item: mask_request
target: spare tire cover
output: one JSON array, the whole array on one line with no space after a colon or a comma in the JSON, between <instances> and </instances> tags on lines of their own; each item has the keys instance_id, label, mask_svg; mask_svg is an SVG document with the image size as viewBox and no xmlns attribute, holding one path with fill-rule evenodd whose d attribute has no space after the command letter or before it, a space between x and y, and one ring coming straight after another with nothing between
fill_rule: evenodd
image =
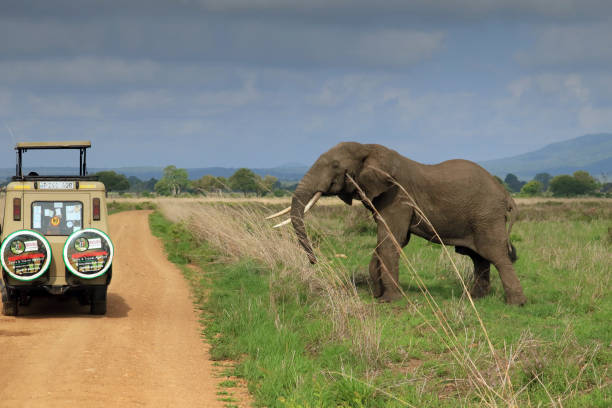
<instances>
[{"instance_id":1,"label":"spare tire cover","mask_svg":"<svg viewBox=\"0 0 612 408\"><path fill-rule=\"evenodd\" d=\"M114 253L114 247L109 237L102 231L92 228L77 231L70 235L66 241L63 251L63 259L66 266L69 271L80 278L91 279L101 276L110 268Z\"/></svg>"},{"instance_id":2,"label":"spare tire cover","mask_svg":"<svg viewBox=\"0 0 612 408\"><path fill-rule=\"evenodd\" d=\"M5 238L0 247L0 255L2 266L7 273L12 277L21 281L31 281L36 279L43 275L49 267L52 256L52 252L49 244L46 238L38 232L30 230L19 230L11 234Z\"/></svg>"}]
</instances>

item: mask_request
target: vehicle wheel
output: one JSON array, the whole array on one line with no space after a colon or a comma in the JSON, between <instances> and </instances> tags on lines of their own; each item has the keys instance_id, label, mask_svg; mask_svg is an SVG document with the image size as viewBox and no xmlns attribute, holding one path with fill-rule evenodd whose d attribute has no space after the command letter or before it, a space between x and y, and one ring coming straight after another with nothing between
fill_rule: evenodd
<instances>
[{"instance_id":1,"label":"vehicle wheel","mask_svg":"<svg viewBox=\"0 0 612 408\"><path fill-rule=\"evenodd\" d=\"M90 306L90 314L95 315L105 315L106 313L106 300L102 301L94 302L92 302Z\"/></svg>"},{"instance_id":2,"label":"vehicle wheel","mask_svg":"<svg viewBox=\"0 0 612 408\"><path fill-rule=\"evenodd\" d=\"M100 287L94 287L91 292L91 298L90 313L93 315L102 315L106 314L106 302L107 286Z\"/></svg>"},{"instance_id":3,"label":"vehicle wheel","mask_svg":"<svg viewBox=\"0 0 612 408\"><path fill-rule=\"evenodd\" d=\"M18 312L18 302L15 300L10 300L6 302L3 302L2 307L2 314L5 316L17 316Z\"/></svg>"}]
</instances>

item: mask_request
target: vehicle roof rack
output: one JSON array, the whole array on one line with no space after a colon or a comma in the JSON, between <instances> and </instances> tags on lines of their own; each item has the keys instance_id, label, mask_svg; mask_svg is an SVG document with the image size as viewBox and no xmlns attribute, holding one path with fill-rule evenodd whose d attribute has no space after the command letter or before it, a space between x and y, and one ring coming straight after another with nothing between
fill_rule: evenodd
<instances>
[{"instance_id":1,"label":"vehicle roof rack","mask_svg":"<svg viewBox=\"0 0 612 408\"><path fill-rule=\"evenodd\" d=\"M15 150L42 149L86 149L91 147L91 141L51 141L49 142L20 142L15 145Z\"/></svg>"},{"instance_id":2,"label":"vehicle roof rack","mask_svg":"<svg viewBox=\"0 0 612 408\"><path fill-rule=\"evenodd\" d=\"M11 179L16 180L45 179L52 178L79 178L96 179L96 177L88 176L87 174L86 157L86 150L91 147L91 141L50 141L48 142L20 142L16 144L15 149L17 153L16 175ZM67 175L57 176L23 175L22 164L22 155L29 150L40 150L42 149L77 149L80 151L79 170L79 176L73 176Z\"/></svg>"}]
</instances>

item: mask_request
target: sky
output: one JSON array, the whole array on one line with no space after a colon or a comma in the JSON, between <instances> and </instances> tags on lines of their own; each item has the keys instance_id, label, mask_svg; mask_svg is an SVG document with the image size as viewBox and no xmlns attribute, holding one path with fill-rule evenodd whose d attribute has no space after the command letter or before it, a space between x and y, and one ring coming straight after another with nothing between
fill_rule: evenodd
<instances>
[{"instance_id":1,"label":"sky","mask_svg":"<svg viewBox=\"0 0 612 408\"><path fill-rule=\"evenodd\" d=\"M89 167L157 166L200 167L272 167L288 164L311 165L319 155L343 140L383 144L416 161L433 163L456 157L479 161L511 156L589 133L612 132L612 3L608 0L378 0L105 0L0 0L0 167L13 167L16 141L92 140Z\"/></svg>"}]
</instances>

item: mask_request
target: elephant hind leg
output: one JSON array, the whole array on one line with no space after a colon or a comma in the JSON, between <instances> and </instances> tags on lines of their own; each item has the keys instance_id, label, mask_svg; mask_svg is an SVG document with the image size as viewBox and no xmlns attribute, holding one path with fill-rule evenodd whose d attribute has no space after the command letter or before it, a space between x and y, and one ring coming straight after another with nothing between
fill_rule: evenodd
<instances>
[{"instance_id":1,"label":"elephant hind leg","mask_svg":"<svg viewBox=\"0 0 612 408\"><path fill-rule=\"evenodd\" d=\"M474 280L469 290L472 298L480 298L486 296L490 291L490 262L474 251L466 247L457 246L454 250L460 254L469 256L474 264Z\"/></svg>"},{"instance_id":2,"label":"elephant hind leg","mask_svg":"<svg viewBox=\"0 0 612 408\"><path fill-rule=\"evenodd\" d=\"M511 304L522 305L526 303L526 299L522 287L512 263L507 244L505 239L496 241L492 240L486 245L478 245L477 249L479 254L494 264L498 271L504 290L507 304Z\"/></svg>"}]
</instances>

